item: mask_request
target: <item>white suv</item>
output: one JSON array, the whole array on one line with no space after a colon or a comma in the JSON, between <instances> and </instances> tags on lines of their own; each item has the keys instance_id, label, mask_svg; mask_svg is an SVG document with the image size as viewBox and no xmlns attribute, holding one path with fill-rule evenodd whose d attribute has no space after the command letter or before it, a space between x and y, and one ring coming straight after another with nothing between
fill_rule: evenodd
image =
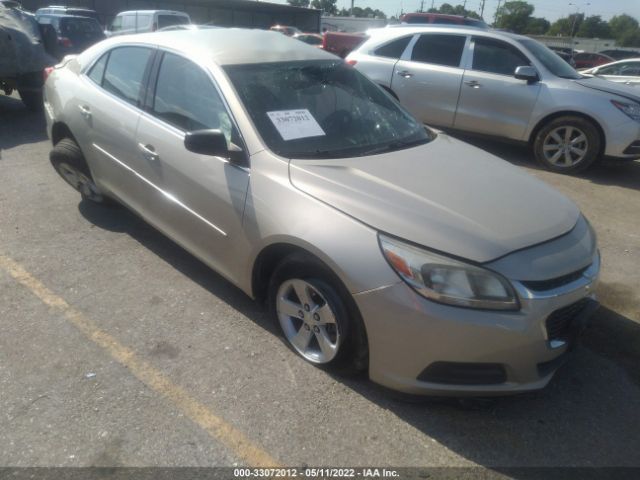
<instances>
[{"instance_id":1,"label":"white suv","mask_svg":"<svg viewBox=\"0 0 640 480\"><path fill-rule=\"evenodd\" d=\"M136 11L127 11L117 14L113 21L105 33L109 36L152 32L167 27L177 25L190 24L191 22L189 15L183 12L166 10L140 10Z\"/></svg>"}]
</instances>

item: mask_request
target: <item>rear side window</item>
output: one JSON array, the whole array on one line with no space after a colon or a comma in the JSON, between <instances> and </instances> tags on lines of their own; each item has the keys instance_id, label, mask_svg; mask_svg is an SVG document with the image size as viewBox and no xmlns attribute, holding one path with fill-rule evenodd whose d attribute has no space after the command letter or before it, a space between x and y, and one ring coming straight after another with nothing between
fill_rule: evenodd
<instances>
[{"instance_id":1,"label":"rear side window","mask_svg":"<svg viewBox=\"0 0 640 480\"><path fill-rule=\"evenodd\" d=\"M517 67L530 65L530 61L516 48L504 42L497 40L482 38L474 38L473 70L499 74L513 76Z\"/></svg>"},{"instance_id":2,"label":"rear side window","mask_svg":"<svg viewBox=\"0 0 640 480\"><path fill-rule=\"evenodd\" d=\"M107 53L102 56L93 66L88 74L88 76L92 81L101 86L103 81L104 73L107 61L109 54Z\"/></svg>"},{"instance_id":3,"label":"rear side window","mask_svg":"<svg viewBox=\"0 0 640 480\"><path fill-rule=\"evenodd\" d=\"M163 28L169 26L177 25L181 25L190 23L188 18L184 16L178 15L158 15L158 28Z\"/></svg>"},{"instance_id":4,"label":"rear side window","mask_svg":"<svg viewBox=\"0 0 640 480\"><path fill-rule=\"evenodd\" d=\"M125 15L127 16L123 16L122 28L126 30L133 29L135 29L136 23L136 15Z\"/></svg>"},{"instance_id":5,"label":"rear side window","mask_svg":"<svg viewBox=\"0 0 640 480\"><path fill-rule=\"evenodd\" d=\"M112 50L109 56L102 84L103 88L111 93L132 104L137 106L139 104L145 69L151 54L151 49L140 47L123 47Z\"/></svg>"},{"instance_id":6,"label":"rear side window","mask_svg":"<svg viewBox=\"0 0 640 480\"><path fill-rule=\"evenodd\" d=\"M374 51L374 54L378 56L397 59L401 57L408 44L412 37L411 36L407 36L402 38L395 40L380 47Z\"/></svg>"},{"instance_id":7,"label":"rear side window","mask_svg":"<svg viewBox=\"0 0 640 480\"><path fill-rule=\"evenodd\" d=\"M117 16L113 21L111 25L110 30L114 32L119 31L122 29L123 17L121 16Z\"/></svg>"},{"instance_id":8,"label":"rear side window","mask_svg":"<svg viewBox=\"0 0 640 480\"><path fill-rule=\"evenodd\" d=\"M466 36L456 35L425 34L420 36L413 49L412 56L412 61L454 67L459 67L466 40Z\"/></svg>"},{"instance_id":9,"label":"rear side window","mask_svg":"<svg viewBox=\"0 0 640 480\"><path fill-rule=\"evenodd\" d=\"M232 133L232 123L225 106L212 81L204 71L192 62L182 57L173 54L165 53L158 75L153 106L153 115L184 131L190 131L202 129L219 129L225 134L227 141L231 141Z\"/></svg>"}]
</instances>

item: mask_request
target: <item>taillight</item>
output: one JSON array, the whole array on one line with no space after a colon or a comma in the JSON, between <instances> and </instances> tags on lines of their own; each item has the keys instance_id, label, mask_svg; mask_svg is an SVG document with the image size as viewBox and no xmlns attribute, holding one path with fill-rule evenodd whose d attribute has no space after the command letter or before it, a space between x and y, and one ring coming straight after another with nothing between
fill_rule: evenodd
<instances>
[{"instance_id":1,"label":"taillight","mask_svg":"<svg viewBox=\"0 0 640 480\"><path fill-rule=\"evenodd\" d=\"M43 79L45 83L46 81L50 75L55 69L54 67L46 67L43 71Z\"/></svg>"},{"instance_id":2,"label":"taillight","mask_svg":"<svg viewBox=\"0 0 640 480\"><path fill-rule=\"evenodd\" d=\"M353 59L350 59L346 60L346 63L351 66L355 66L357 64L357 60Z\"/></svg>"},{"instance_id":3,"label":"taillight","mask_svg":"<svg viewBox=\"0 0 640 480\"><path fill-rule=\"evenodd\" d=\"M65 37L59 37L58 42L61 46L66 47L72 47L73 45L73 43L69 38Z\"/></svg>"}]
</instances>

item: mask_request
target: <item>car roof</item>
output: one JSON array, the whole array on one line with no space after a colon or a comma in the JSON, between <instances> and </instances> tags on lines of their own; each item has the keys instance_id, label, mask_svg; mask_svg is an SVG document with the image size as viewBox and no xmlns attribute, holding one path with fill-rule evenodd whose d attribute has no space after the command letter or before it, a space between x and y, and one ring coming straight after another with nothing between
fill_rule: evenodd
<instances>
[{"instance_id":1,"label":"car roof","mask_svg":"<svg viewBox=\"0 0 640 480\"><path fill-rule=\"evenodd\" d=\"M218 29L186 30L159 32L113 37L105 42L112 47L121 44L141 43L182 52L188 56L196 55L209 58L218 65L246 64L303 60L338 60L334 55L274 31L233 28Z\"/></svg>"},{"instance_id":2,"label":"car roof","mask_svg":"<svg viewBox=\"0 0 640 480\"><path fill-rule=\"evenodd\" d=\"M48 18L71 19L87 19L93 21L97 21L95 18L87 16L70 14L53 13L51 14L38 14L39 18Z\"/></svg>"},{"instance_id":3,"label":"car roof","mask_svg":"<svg viewBox=\"0 0 640 480\"><path fill-rule=\"evenodd\" d=\"M152 14L156 13L161 14L168 14L175 15L188 16L188 14L184 12L179 11L167 10L131 10L127 11L119 12L116 16L131 14Z\"/></svg>"},{"instance_id":4,"label":"car roof","mask_svg":"<svg viewBox=\"0 0 640 480\"><path fill-rule=\"evenodd\" d=\"M420 24L412 25L409 24L400 28L382 28L370 29L366 32L372 39L385 38L392 38L407 35L413 35L417 33L445 33L471 35L500 39L507 39L514 40L529 39L531 38L513 33L462 25L442 25L438 24L418 25Z\"/></svg>"}]
</instances>

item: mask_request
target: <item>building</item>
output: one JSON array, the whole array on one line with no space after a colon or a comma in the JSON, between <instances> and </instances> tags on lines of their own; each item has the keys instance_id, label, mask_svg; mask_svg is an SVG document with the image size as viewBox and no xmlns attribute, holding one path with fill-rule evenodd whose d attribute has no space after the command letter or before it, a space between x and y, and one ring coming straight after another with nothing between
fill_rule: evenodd
<instances>
[{"instance_id":1,"label":"building","mask_svg":"<svg viewBox=\"0 0 640 480\"><path fill-rule=\"evenodd\" d=\"M608 39L586 38L577 37L573 38L569 37L551 36L543 36L529 35L534 39L550 47L568 48L572 48L579 51L592 52L598 52L609 49L617 48L615 39Z\"/></svg>"},{"instance_id":2,"label":"building","mask_svg":"<svg viewBox=\"0 0 640 480\"><path fill-rule=\"evenodd\" d=\"M295 7L287 5L245 0L21 0L23 7L28 10L34 11L39 8L51 5L65 5L93 9L98 13L103 24L109 24L118 12L127 10L162 9L183 11L189 14L194 23L266 29L273 25L278 24L294 26L305 32L320 32L321 11L312 9Z\"/></svg>"}]
</instances>

